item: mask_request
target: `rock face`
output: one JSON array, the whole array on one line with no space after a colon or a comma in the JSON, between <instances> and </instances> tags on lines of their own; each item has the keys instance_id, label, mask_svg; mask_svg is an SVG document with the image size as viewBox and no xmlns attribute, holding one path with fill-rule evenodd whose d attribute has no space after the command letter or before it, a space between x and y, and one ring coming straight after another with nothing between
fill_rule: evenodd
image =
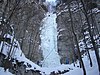
<instances>
[{"instance_id":1,"label":"rock face","mask_svg":"<svg viewBox=\"0 0 100 75\"><path fill-rule=\"evenodd\" d=\"M43 5L42 3L40 4L41 3L37 0L9 0L7 5L7 0L3 0L3 2L0 2L0 16L3 16L8 19L9 17L10 25L11 23L14 28L15 34L16 39L19 41L22 50L26 56L27 57L32 60L32 61L37 62L37 61L42 59L42 54L40 53L42 53L40 49L39 50L40 39L40 35L39 37L40 31L39 32L40 24L42 20L44 17L45 11L43 7L42 9L41 5ZM4 11L4 16L3 14Z\"/></svg>"},{"instance_id":2,"label":"rock face","mask_svg":"<svg viewBox=\"0 0 100 75\"><path fill-rule=\"evenodd\" d=\"M57 17L58 31L59 32L58 37L58 50L61 57L61 63L66 63L67 59L71 60L71 56L70 53L71 55L73 48L74 50L73 45L73 39L70 26L68 21L66 21L70 18L67 16L69 16L68 12L64 12L66 13L63 13Z\"/></svg>"}]
</instances>

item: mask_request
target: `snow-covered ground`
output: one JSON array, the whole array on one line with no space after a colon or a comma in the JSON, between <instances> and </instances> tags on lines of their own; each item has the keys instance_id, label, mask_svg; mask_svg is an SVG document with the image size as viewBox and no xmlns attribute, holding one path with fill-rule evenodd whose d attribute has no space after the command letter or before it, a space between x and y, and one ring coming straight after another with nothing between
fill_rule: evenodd
<instances>
[{"instance_id":1,"label":"snow-covered ground","mask_svg":"<svg viewBox=\"0 0 100 75\"><path fill-rule=\"evenodd\" d=\"M31 65L33 67L29 67L25 68L28 70L32 69L35 70L39 70L40 71L42 75L50 75L50 73L54 71L55 73L59 73L59 71L64 72L62 71L67 70L69 71L61 75L83 75L83 73L82 68L72 66L74 65L72 64L66 64L58 65L57 67L57 64L55 68L54 66L52 67L53 66L49 67L41 67L36 64L25 57L24 53L22 52L19 44L17 40L15 39L14 38L14 42L11 53L12 54L11 57L16 59L20 61L24 61L24 64L28 65L27 64L27 63ZM83 60L84 62L87 75L99 75L99 73L97 65L97 61L95 56L95 52L93 51L89 51L92 59L93 65L93 67L90 67L89 62L89 60L87 56L85 55L83 55ZM4 44L3 52L5 55L8 54L9 51L11 46L7 43L5 41ZM5 73L3 68L0 68L0 75L13 75L7 70ZM53 63L52 64L54 64L54 62L57 62L54 60L56 60L56 58L54 59L53 57L56 57L57 57L56 53L58 52L54 51L52 52L54 52L53 55L52 59L47 60L49 61L48 62L52 60L54 61ZM10 36L12 41L13 37L13 36L8 35L9 38ZM3 43L1 43L0 48L1 49ZM50 46L51 48L55 46ZM47 53L49 52L48 50ZM50 64L51 66L51 63L48 64ZM78 65L80 64L75 64ZM54 50L56 50L55 48Z\"/></svg>"},{"instance_id":2,"label":"snow-covered ground","mask_svg":"<svg viewBox=\"0 0 100 75\"><path fill-rule=\"evenodd\" d=\"M55 71L55 73L59 73L57 72L60 71L69 70L69 71L63 74L60 75L83 75L83 73L82 68L76 67L78 66L74 67L73 64L66 64L68 65L63 64L54 68L55 67L51 68L53 67L49 68L45 67L40 67L26 58L25 57L21 57L17 59L21 60L19 61L24 61L32 65L32 67L30 68L26 68L29 70L30 69L34 69L35 66L36 70L40 70L42 75L46 75L44 74L49 75L50 75L51 72ZM87 75L99 75L99 73L97 65L97 61L96 60L94 51L90 51L91 57L92 57L93 67L90 67L89 65L89 61L87 57L88 56L84 56L83 60L85 65ZM3 68L0 68L0 75L14 75L12 74L8 71L5 72ZM75 64L78 65L80 64Z\"/></svg>"},{"instance_id":3,"label":"snow-covered ground","mask_svg":"<svg viewBox=\"0 0 100 75\"><path fill-rule=\"evenodd\" d=\"M0 67L0 75L14 75L7 70L6 73L2 67Z\"/></svg>"},{"instance_id":4,"label":"snow-covered ground","mask_svg":"<svg viewBox=\"0 0 100 75\"><path fill-rule=\"evenodd\" d=\"M85 66L86 72L87 75L99 75L98 66L97 67L97 62L96 58L95 53L94 51L90 51L91 59L92 57L93 67L90 67L89 62L89 60L87 56L84 56L83 61ZM82 69L73 67L73 68L74 69L69 72L61 75L83 75L83 73Z\"/></svg>"}]
</instances>

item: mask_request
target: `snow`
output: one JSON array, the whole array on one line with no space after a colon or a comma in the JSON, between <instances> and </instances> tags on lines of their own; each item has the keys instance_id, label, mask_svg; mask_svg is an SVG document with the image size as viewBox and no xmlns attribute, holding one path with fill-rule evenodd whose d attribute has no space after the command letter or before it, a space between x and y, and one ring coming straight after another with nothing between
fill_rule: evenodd
<instances>
[{"instance_id":1,"label":"snow","mask_svg":"<svg viewBox=\"0 0 100 75\"><path fill-rule=\"evenodd\" d=\"M27 67L26 70L32 70L33 69L33 70L39 70L41 72L42 75L50 75L51 72L59 73L59 71L63 72L64 70L70 70L68 72L60 75L83 75L83 71L82 68L80 68L76 66L74 68L73 63L72 64L60 64L58 63L59 61L58 61L60 58L57 58L58 57L58 53L56 52L57 51L57 47L56 48L54 47L55 46L54 39L52 40L51 39L55 37L53 37L51 38L51 34L50 33L52 32L52 36L54 36L53 33L57 33L56 31L55 32L53 32L53 30L52 31L50 31L50 33L49 33L49 31L48 31L49 29L54 29L56 26L53 26L51 25L52 24L52 22L51 23L49 21L50 25L48 26L48 28L46 28L48 30L46 31L47 33L44 34L47 35L48 32L48 35L50 35L50 37L48 36L48 37L42 37L44 40L42 40L43 43L48 43L45 45L45 44L42 45L43 48L46 48L46 50L44 50L45 52L44 52L46 56L50 51L49 51L52 48L53 49L53 53L50 55L50 57L48 56L49 58L48 59L47 60L45 60L45 65L46 63L50 63L47 65L45 67L43 66L43 67L41 67L36 64L28 59L27 59L21 50L20 48L20 46L18 42L16 39L14 39L14 43L12 48L12 50L14 50L14 54L11 56L21 62L24 61L24 64L27 65L27 63L30 64L32 67ZM89 65L89 60L88 57L86 55L83 55L83 60L85 65L86 73L87 73L87 75L99 75L98 66L97 66L97 60L96 60L95 52L90 50L89 52L92 59L92 62L93 62L93 67L90 67L90 65ZM4 47L3 50L4 52L3 52L6 55L8 53L10 45L8 43L4 42ZM3 68L0 67L0 73L1 75L14 75L10 73L8 70L5 72ZM44 39L50 39L51 42L49 42ZM7 37L13 38L13 36L9 35ZM55 24L52 25L56 25L55 20L53 21L53 23L55 23ZM52 14L52 17L54 17L55 16L55 14ZM49 20L46 21L45 23L47 24ZM78 60L76 65L79 65ZM46 17L49 18L51 20L52 18L51 17ZM83 44L81 40L80 44ZM14 48L15 45L17 45L17 47ZM47 26L45 24L43 26ZM0 48L1 48L1 45L0 45ZM55 64L56 62L57 64ZM48 68L47 66L49 66ZM2 44L3 42L1 43ZM45 29L45 27L44 28ZM50 28L48 29L48 28ZM48 46L48 45L50 45ZM48 60L48 59L50 59ZM52 62L52 61L54 61ZM52 65L54 65L52 66ZM49 15L49 14L48 14ZM44 33L44 32L43 32ZM57 36L57 35L56 35ZM44 41L45 40L45 41ZM54 44L53 44L54 43ZM52 44L52 45L51 44ZM46 45L47 45L47 46ZM49 46L50 46L50 47ZM47 47L47 48L46 47ZM49 48L48 48L49 47ZM50 49L49 49L50 48ZM100 49L100 48L99 49ZM12 52L12 51L11 52ZM12 54L12 53L11 53ZM56 65L56 66L55 66ZM54 66L55 66L55 67Z\"/></svg>"},{"instance_id":2,"label":"snow","mask_svg":"<svg viewBox=\"0 0 100 75\"><path fill-rule=\"evenodd\" d=\"M84 62L87 73L87 75L96 75L94 74L99 75L98 67L96 58L95 53L94 51L90 51L90 55L92 59L93 65L93 67L89 67L89 61L87 57L86 59L86 55L83 60Z\"/></svg>"},{"instance_id":3,"label":"snow","mask_svg":"<svg viewBox=\"0 0 100 75\"><path fill-rule=\"evenodd\" d=\"M57 29L56 16L57 18L56 14L50 13L49 12L45 15L47 16L43 19L43 24L42 22L43 25L41 29L42 29L41 32L41 37L40 35L41 39L41 49L43 52L43 56L44 58L43 63L43 67L53 67L61 65L60 64L60 58L57 51Z\"/></svg>"},{"instance_id":4,"label":"snow","mask_svg":"<svg viewBox=\"0 0 100 75\"><path fill-rule=\"evenodd\" d=\"M14 37L14 35L5 34L7 35L7 38L11 38L11 43L13 42L11 51L10 56L15 59L19 61L20 62L22 62L22 60L27 67L26 70L38 70L40 71L42 75L50 75L51 72L59 73L59 71L63 72L64 70L68 70L68 72L60 75L83 75L83 71L82 68L76 67L79 66L79 62L78 60L76 61L77 63L75 67L74 68L73 63L71 64L60 64L60 56L58 54L57 49L58 51L57 46L57 37L58 33L57 30L57 26L56 19L57 15L52 13L53 12L48 12L42 22L42 27L40 28L41 32L41 36L40 34L41 39L41 43L40 48L43 52L44 61L43 59L42 63L42 67L39 66L33 62L26 58L20 47L20 46L19 42L15 39L14 38L14 42L12 41ZM89 57L83 54L82 57L83 57L82 59L84 63L87 75L99 75L98 67L96 58L95 53L94 51L89 50L90 55L92 59L93 65L93 67L90 67L89 63L90 63L88 58ZM10 49L11 45L6 42L1 42L0 47L0 51L2 47L2 45L4 45L3 50L3 52L1 52L7 56L9 51L10 51ZM0 75L14 75L12 74L7 70L6 73L2 67L0 67ZM82 39L79 43L80 49L81 51L85 49L84 43ZM64 12L68 11L67 6L66 6L64 10L60 10L62 11L57 14L59 15L63 12ZM93 12L96 13L100 12L100 10L96 9L93 9ZM72 10L76 10L77 9L77 5L76 8L74 4L73 8L75 8ZM31 67L29 67L28 68L27 63L31 65ZM65 29L61 29L61 30L58 31L60 32L64 30ZM91 44L89 44L88 47L91 47ZM84 37L87 38L89 38L89 36ZM99 55L100 53L100 47L99 49ZM88 34L88 32L84 33L87 34ZM90 41L89 39L87 43ZM27 29L26 32L28 33ZM4 21L6 21L5 18ZM1 25L1 21L0 23ZM61 36L60 34L59 36ZM99 45L99 42L98 43Z\"/></svg>"},{"instance_id":5,"label":"snow","mask_svg":"<svg viewBox=\"0 0 100 75\"><path fill-rule=\"evenodd\" d=\"M47 68L49 67L40 67L35 64L26 58L19 58L21 59L17 58L22 61L24 60L24 61L29 63L33 66L31 68L27 68L27 70L34 69L34 67L38 68L35 70L40 70L42 75L44 75L43 73L47 74L46 75L50 75L50 73L54 71L56 73L58 73L58 71L62 71L61 72L65 70L69 70L69 72L62 74L60 75L83 75L83 71L82 68L76 67L79 65L78 60L76 65L74 68L73 63L71 64L63 64L59 66L54 67L56 68L52 67ZM99 75L98 67L97 66L97 62L94 51L90 51L91 59L92 57L93 67L90 67L89 65L89 61L88 57L84 55L83 58L84 56L83 60L84 62L87 75L96 75L94 74Z\"/></svg>"},{"instance_id":6,"label":"snow","mask_svg":"<svg viewBox=\"0 0 100 75\"><path fill-rule=\"evenodd\" d=\"M55 71L53 72L58 73L58 71L62 71L61 72L65 70L69 70L69 67L72 68L72 65L67 65L63 64L59 66L58 66L54 68L54 67L49 68L45 67L42 68L43 71L45 71L45 74L48 75L52 72Z\"/></svg>"},{"instance_id":7,"label":"snow","mask_svg":"<svg viewBox=\"0 0 100 75\"><path fill-rule=\"evenodd\" d=\"M91 12L96 13L100 13L100 10L97 8L95 8L91 10L93 11Z\"/></svg>"},{"instance_id":8,"label":"snow","mask_svg":"<svg viewBox=\"0 0 100 75\"><path fill-rule=\"evenodd\" d=\"M14 75L7 70L6 73L2 67L0 67L0 75Z\"/></svg>"},{"instance_id":9,"label":"snow","mask_svg":"<svg viewBox=\"0 0 100 75\"><path fill-rule=\"evenodd\" d=\"M93 67L90 67L89 64L89 60L87 56L84 56L83 61L85 66L86 72L87 75L99 75L98 66L97 67L97 62L94 51L90 51L91 59L92 57ZM61 75L83 75L83 73L82 68L79 68L73 67L73 68L74 69L69 72Z\"/></svg>"},{"instance_id":10,"label":"snow","mask_svg":"<svg viewBox=\"0 0 100 75\"><path fill-rule=\"evenodd\" d=\"M26 68L29 69L34 69L35 67L35 70L41 70L41 68L37 65L28 59L26 58L21 49L20 46L19 42L15 39L14 38L14 42L11 50L10 56L15 59L19 61L20 62L24 62L24 64L28 64L27 63L31 65L33 67L30 68ZM5 42L4 43L3 52L2 53L6 55L7 57L8 55L8 53L10 50L11 45ZM11 42L13 40L13 36L12 36L8 34L7 33L7 37L11 38ZM3 43L2 41L0 45L0 50L1 50Z\"/></svg>"},{"instance_id":11,"label":"snow","mask_svg":"<svg viewBox=\"0 0 100 75\"><path fill-rule=\"evenodd\" d=\"M22 52L19 44L17 40L15 39L14 38L14 43L12 40L13 40L13 36L12 36L8 34L6 34L7 36L7 38L11 38L11 43L13 42L13 46L12 47L10 55L11 53L11 57L15 58L19 56L20 57ZM8 55L9 51L10 51L11 45L5 42L1 42L0 47L0 52L3 45L4 45L2 52L3 54ZM24 54L21 55L24 56ZM14 53L14 54L13 55L13 53Z\"/></svg>"},{"instance_id":12,"label":"snow","mask_svg":"<svg viewBox=\"0 0 100 75\"><path fill-rule=\"evenodd\" d=\"M60 75L83 75L82 69L78 68L74 68L76 69L70 71L70 72L63 74Z\"/></svg>"}]
</instances>

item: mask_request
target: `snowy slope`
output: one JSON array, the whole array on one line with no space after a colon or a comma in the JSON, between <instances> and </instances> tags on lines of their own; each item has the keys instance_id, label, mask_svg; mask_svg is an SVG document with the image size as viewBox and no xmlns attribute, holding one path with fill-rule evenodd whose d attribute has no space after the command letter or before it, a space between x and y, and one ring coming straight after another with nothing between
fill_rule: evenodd
<instances>
[{"instance_id":1,"label":"snowy slope","mask_svg":"<svg viewBox=\"0 0 100 75\"><path fill-rule=\"evenodd\" d=\"M20 47L19 43L15 38L13 42L12 48L11 48L11 44L9 44L6 42L1 42L0 47L0 51L2 47L3 44L3 49L2 53L7 56L8 56L8 54L10 50L11 49L10 57L16 59L14 60L18 60L20 62L25 62L23 63L27 66L27 63L31 65L33 67L29 68L30 67L25 68L28 69L28 70L31 69L35 70L33 69L38 70L40 70L41 72L41 70L40 66L37 65L25 57L25 56ZM11 38L11 42L13 40L13 36L12 36L8 34L7 33L7 37ZM1 73L3 71L4 72L3 70L0 70ZM5 74L1 74L4 75L6 74L6 71ZM0 69L1 69L1 68L0 67ZM10 75L10 74L9 73L9 75Z\"/></svg>"},{"instance_id":2,"label":"snowy slope","mask_svg":"<svg viewBox=\"0 0 100 75\"><path fill-rule=\"evenodd\" d=\"M52 54L52 60L51 58L47 61L50 62L49 61L53 63L51 63L49 63L50 65L52 67L41 67L37 65L33 62L26 58L22 51L21 52L20 46L17 40L15 38L14 40L15 44L14 42L12 49L13 50L14 50L14 54L13 51L12 51L11 55L12 54L11 56L14 58L15 58L20 61L24 61L24 64L28 64L27 63L31 65L33 67L28 68L30 67L25 68L28 70L32 69L35 70L39 70L40 71L42 75L50 75L50 73L54 71L55 73L59 73L59 71L63 72L64 70L68 70L68 72L60 75L83 75L82 69L81 69L78 67L74 67L73 64L69 64L65 65L63 64L59 66L57 63L56 67L52 66L51 65L51 64L55 64L54 63L55 62L56 62L53 57L57 57L57 54L55 53L57 53L55 49L54 50L54 54ZM99 75L97 64L97 62L94 51L90 51L91 59L92 57L93 67L90 67L89 65L89 61L87 56L86 55L82 56L85 57L83 59L85 66L87 75ZM3 53L6 55L8 53L10 45L5 42L3 50ZM4 72L4 69L2 68L0 68L0 75L13 75L8 71ZM12 38L14 36L7 35ZM18 46L14 48L14 45L16 45ZM50 46L51 48L55 46ZM46 52L48 53L49 51ZM54 62L53 62L51 61L55 61ZM1 49L1 45L0 47ZM46 49L48 50L48 48ZM78 65L77 63L76 65Z\"/></svg>"},{"instance_id":3,"label":"snowy slope","mask_svg":"<svg viewBox=\"0 0 100 75\"><path fill-rule=\"evenodd\" d=\"M14 75L12 74L8 71L5 72L3 68L0 67L0 75Z\"/></svg>"},{"instance_id":4,"label":"snowy slope","mask_svg":"<svg viewBox=\"0 0 100 75\"><path fill-rule=\"evenodd\" d=\"M86 72L87 75L99 75L98 66L97 65L97 61L95 56L95 52L94 51L90 51L91 59L92 57L93 67L90 67L89 62L89 60L87 56L84 56L83 61L85 66ZM73 67L73 68L74 69L69 72L61 75L83 75L83 72L81 68L79 68Z\"/></svg>"}]
</instances>

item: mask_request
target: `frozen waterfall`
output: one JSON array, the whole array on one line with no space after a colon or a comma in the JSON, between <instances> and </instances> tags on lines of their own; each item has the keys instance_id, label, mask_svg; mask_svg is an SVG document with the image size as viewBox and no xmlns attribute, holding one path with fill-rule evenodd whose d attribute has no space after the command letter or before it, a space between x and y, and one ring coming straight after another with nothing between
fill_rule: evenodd
<instances>
[{"instance_id":1,"label":"frozen waterfall","mask_svg":"<svg viewBox=\"0 0 100 75\"><path fill-rule=\"evenodd\" d=\"M56 16L57 18L56 14L50 13L49 12L45 15L47 16L43 19L42 23L41 32L41 49L43 52L43 56L44 58L42 66L43 64L43 67L53 67L61 65L60 64L60 58L57 51L57 29Z\"/></svg>"}]
</instances>

